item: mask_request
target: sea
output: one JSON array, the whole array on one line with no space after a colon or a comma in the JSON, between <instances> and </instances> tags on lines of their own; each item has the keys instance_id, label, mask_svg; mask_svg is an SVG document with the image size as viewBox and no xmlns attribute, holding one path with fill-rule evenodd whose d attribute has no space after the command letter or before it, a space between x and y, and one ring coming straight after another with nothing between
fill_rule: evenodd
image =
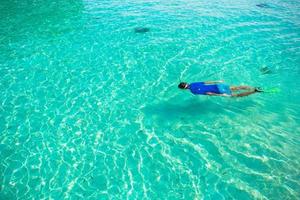
<instances>
[{"instance_id":1,"label":"sea","mask_svg":"<svg viewBox=\"0 0 300 200\"><path fill-rule=\"evenodd\" d=\"M220 200L235 199L239 200L258 199L275 200L300 199L300 0L213 0L207 1L191 0L29 0L2 0L0 4L0 200L47 199L58 200L62 199L113 200L154 199ZM231 86L244 85L261 88L266 91L241 98L231 98L197 95L178 89L178 83L220 80Z\"/></svg>"}]
</instances>

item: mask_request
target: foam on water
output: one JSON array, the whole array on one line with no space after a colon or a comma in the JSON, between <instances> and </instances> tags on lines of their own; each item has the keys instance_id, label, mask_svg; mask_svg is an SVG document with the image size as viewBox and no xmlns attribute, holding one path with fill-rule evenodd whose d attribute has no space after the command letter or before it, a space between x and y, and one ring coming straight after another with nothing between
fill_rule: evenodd
<instances>
[{"instance_id":1,"label":"foam on water","mask_svg":"<svg viewBox=\"0 0 300 200\"><path fill-rule=\"evenodd\" d=\"M235 1L162 1L158 0L146 1L79 1L15 1L4 1L0 5L0 88L0 199L295 199L299 198L300 178L300 135L299 77L300 73L300 6L296 0L264 2L243 0ZM233 99L193 96L187 92L179 91L176 86L180 80L189 81L223 79L230 84L244 84L269 88L275 87L281 89L280 93L255 95L239 99ZM138 27L148 27L151 31L137 35L133 30ZM270 69L270 73L261 73L262 68ZM259 4L269 5L264 8L255 6Z\"/></svg>"}]
</instances>

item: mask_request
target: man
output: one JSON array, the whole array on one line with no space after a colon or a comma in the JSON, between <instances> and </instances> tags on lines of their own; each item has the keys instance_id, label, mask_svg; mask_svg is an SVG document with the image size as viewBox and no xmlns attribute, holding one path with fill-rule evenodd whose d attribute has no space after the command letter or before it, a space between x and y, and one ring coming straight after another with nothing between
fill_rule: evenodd
<instances>
[{"instance_id":1,"label":"man","mask_svg":"<svg viewBox=\"0 0 300 200\"><path fill-rule=\"evenodd\" d=\"M222 96L225 97L242 97L247 96L253 94L257 92L264 92L259 88L252 87L246 86L230 86L225 84L221 84L224 82L222 81L207 81L205 82L196 82L189 84L185 82L182 82L177 86L181 89L189 89L193 94L198 95ZM242 91L240 90L245 90L245 92L235 93L240 91Z\"/></svg>"}]
</instances>

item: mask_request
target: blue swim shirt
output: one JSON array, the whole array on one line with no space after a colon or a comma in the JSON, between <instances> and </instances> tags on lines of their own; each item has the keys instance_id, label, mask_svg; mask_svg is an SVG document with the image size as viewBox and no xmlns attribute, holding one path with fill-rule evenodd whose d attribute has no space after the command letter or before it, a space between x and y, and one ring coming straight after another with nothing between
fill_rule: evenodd
<instances>
[{"instance_id":1,"label":"blue swim shirt","mask_svg":"<svg viewBox=\"0 0 300 200\"><path fill-rule=\"evenodd\" d=\"M189 84L189 88L192 93L196 95L198 94L199 95L206 95L207 92L219 93L219 92L218 88L216 84L212 84L208 85L204 84L204 82L197 82Z\"/></svg>"},{"instance_id":2,"label":"blue swim shirt","mask_svg":"<svg viewBox=\"0 0 300 200\"><path fill-rule=\"evenodd\" d=\"M231 95L231 91L229 86L224 84L207 84L207 85L203 82L197 82L189 84L189 88L192 93L196 95L205 95L209 92L219 94L226 94Z\"/></svg>"}]
</instances>

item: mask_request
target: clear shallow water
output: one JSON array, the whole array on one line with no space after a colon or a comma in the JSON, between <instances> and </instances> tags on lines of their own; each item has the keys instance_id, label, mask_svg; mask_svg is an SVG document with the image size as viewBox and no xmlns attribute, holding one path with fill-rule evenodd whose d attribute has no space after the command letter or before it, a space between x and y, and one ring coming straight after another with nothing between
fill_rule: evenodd
<instances>
[{"instance_id":1,"label":"clear shallow water","mask_svg":"<svg viewBox=\"0 0 300 200\"><path fill-rule=\"evenodd\" d=\"M0 157L0 199L212 199L297 199L300 195L300 147L300 107L299 102L300 66L300 6L298 1L251 2L247 1L212 1L208 2L192 1L73 1L68 2L48 1L14 1L2 2L0 6ZM280 88L282 92L274 94L260 94L240 99L230 99L195 96L177 89L179 80L191 81L223 79L228 83ZM144 26L150 28L150 32L136 35L132 29ZM263 67L268 67L272 73L263 75L259 70ZM258 8L257 3L270 3L268 8Z\"/></svg>"}]
</instances>

